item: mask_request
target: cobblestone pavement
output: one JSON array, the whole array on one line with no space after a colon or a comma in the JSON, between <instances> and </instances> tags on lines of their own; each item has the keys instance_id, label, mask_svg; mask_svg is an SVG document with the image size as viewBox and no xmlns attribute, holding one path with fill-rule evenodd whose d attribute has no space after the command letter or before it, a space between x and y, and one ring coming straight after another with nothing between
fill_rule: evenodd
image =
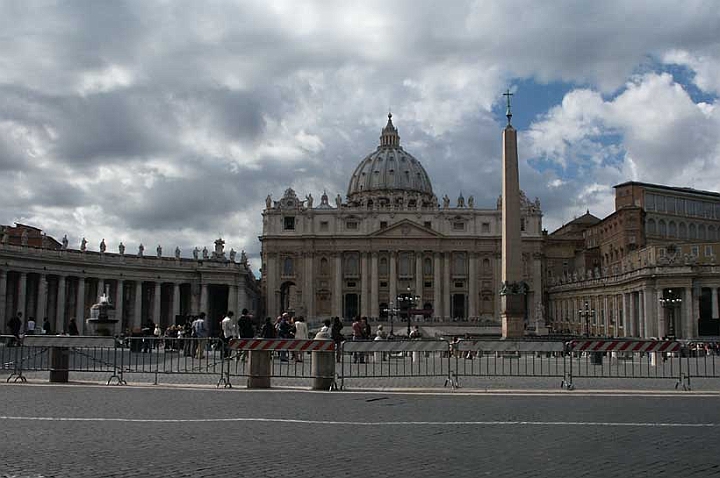
<instances>
[{"instance_id":1,"label":"cobblestone pavement","mask_svg":"<svg viewBox=\"0 0 720 478\"><path fill-rule=\"evenodd\" d=\"M107 387L103 386L14 384L1 386L4 403L0 418L2 430L0 477L42 477L291 476L295 477L388 476L436 477L441 476L605 476L621 473L626 476L707 476L720 474L720 458L715 445L720 439L720 417L717 412L718 395L698 392L639 394L596 393L513 394L340 392L257 391L169 386Z\"/></svg>"}]
</instances>

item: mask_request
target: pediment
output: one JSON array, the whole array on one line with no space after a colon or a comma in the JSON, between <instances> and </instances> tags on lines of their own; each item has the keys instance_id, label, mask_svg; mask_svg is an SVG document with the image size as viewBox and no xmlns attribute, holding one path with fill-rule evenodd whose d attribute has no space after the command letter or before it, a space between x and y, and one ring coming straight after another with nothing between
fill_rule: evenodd
<instances>
[{"instance_id":1,"label":"pediment","mask_svg":"<svg viewBox=\"0 0 720 478\"><path fill-rule=\"evenodd\" d=\"M408 220L403 220L384 229L382 229L371 234L372 237L385 238L411 238L415 239L430 238L440 238L444 235Z\"/></svg>"}]
</instances>

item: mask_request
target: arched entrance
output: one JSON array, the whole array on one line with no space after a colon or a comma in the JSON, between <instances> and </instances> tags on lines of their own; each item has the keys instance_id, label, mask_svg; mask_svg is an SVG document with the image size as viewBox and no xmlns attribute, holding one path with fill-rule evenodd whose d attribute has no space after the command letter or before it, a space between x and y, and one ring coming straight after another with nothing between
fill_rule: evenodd
<instances>
[{"instance_id":1,"label":"arched entrance","mask_svg":"<svg viewBox=\"0 0 720 478\"><path fill-rule=\"evenodd\" d=\"M359 315L360 303L359 295L355 293L347 293L344 298L343 317L348 318L352 318Z\"/></svg>"}]
</instances>

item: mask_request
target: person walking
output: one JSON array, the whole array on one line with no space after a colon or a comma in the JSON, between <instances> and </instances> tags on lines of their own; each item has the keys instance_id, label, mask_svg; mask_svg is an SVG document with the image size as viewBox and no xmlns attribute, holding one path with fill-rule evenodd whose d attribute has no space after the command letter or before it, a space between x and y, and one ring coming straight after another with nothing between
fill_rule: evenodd
<instances>
[{"instance_id":1,"label":"person walking","mask_svg":"<svg viewBox=\"0 0 720 478\"><path fill-rule=\"evenodd\" d=\"M338 364L341 360L341 345L344 340L344 337L342 333L343 326L341 322L339 317L335 316L333 320L331 327L331 339L335 342L336 356L336 361Z\"/></svg>"},{"instance_id":2,"label":"person walking","mask_svg":"<svg viewBox=\"0 0 720 478\"><path fill-rule=\"evenodd\" d=\"M79 330L75 318L71 318L68 325L68 334L72 336L78 336L79 334Z\"/></svg>"},{"instance_id":3,"label":"person walking","mask_svg":"<svg viewBox=\"0 0 720 478\"><path fill-rule=\"evenodd\" d=\"M295 322L295 339L300 339L304 340L308 339L308 327L303 316L299 316ZM303 352L293 352L293 358L298 362L303 362Z\"/></svg>"},{"instance_id":4,"label":"person walking","mask_svg":"<svg viewBox=\"0 0 720 478\"><path fill-rule=\"evenodd\" d=\"M222 353L223 358L230 358L230 353L229 344L231 339L237 338L237 326L235 320L233 319L234 315L233 311L228 311L226 315L221 322L221 331L222 335L221 338L223 346Z\"/></svg>"},{"instance_id":5,"label":"person walking","mask_svg":"<svg viewBox=\"0 0 720 478\"><path fill-rule=\"evenodd\" d=\"M205 312L201 312L199 316L195 320L192 325L193 332L197 340L197 347L195 357L198 359L203 359L209 331L207 325L206 320L206 316Z\"/></svg>"}]
</instances>

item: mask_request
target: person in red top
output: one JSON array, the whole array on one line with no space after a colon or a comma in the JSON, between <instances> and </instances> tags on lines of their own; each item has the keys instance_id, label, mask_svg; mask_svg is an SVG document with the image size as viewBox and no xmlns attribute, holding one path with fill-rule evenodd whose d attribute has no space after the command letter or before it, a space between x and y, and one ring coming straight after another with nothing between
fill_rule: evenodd
<instances>
[{"instance_id":1,"label":"person in red top","mask_svg":"<svg viewBox=\"0 0 720 478\"><path fill-rule=\"evenodd\" d=\"M359 316L356 316L352 324L352 337L353 341L364 340L364 329ZM363 353L355 353L353 357L353 363L358 363L356 362L364 363L364 358L365 358Z\"/></svg>"}]
</instances>

